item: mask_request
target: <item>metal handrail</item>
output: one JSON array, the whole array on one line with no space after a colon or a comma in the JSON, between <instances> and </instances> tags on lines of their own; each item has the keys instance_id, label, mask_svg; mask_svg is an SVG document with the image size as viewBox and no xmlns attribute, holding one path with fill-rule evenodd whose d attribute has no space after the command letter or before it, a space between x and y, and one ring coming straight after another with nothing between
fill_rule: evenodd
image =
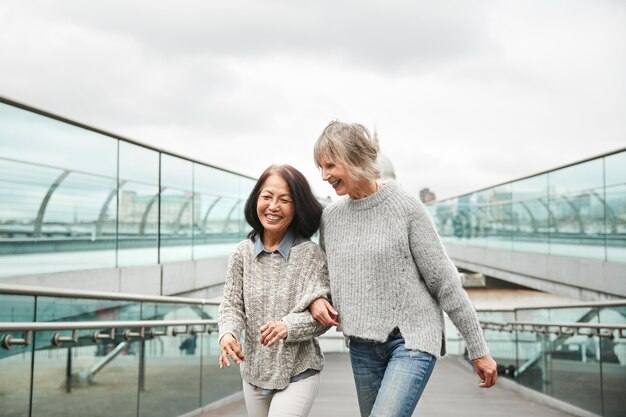
<instances>
[{"instance_id":1,"label":"metal handrail","mask_svg":"<svg viewBox=\"0 0 626 417\"><path fill-rule=\"evenodd\" d=\"M63 330L82 330L105 329L134 328L162 327L181 326L200 326L217 325L217 320L213 319L196 319L192 320L150 320L128 321L100 321L78 322L0 322L0 331L40 331Z\"/></svg>"},{"instance_id":2,"label":"metal handrail","mask_svg":"<svg viewBox=\"0 0 626 417\"><path fill-rule=\"evenodd\" d=\"M563 304L543 306L515 307L515 310L534 310L547 308L554 309L558 308L597 307L610 307L623 305L626 306L626 299L621 299L617 300L605 301L599 302L595 301L589 302L584 302L567 304Z\"/></svg>"},{"instance_id":3,"label":"metal handrail","mask_svg":"<svg viewBox=\"0 0 626 417\"><path fill-rule=\"evenodd\" d=\"M574 335L595 336L611 338L615 337L614 332L618 331L620 338L626 338L626 324L610 324L588 323L559 323L537 322L500 322L484 321L480 320L481 326L484 330L504 331L509 332L518 331L562 335Z\"/></svg>"},{"instance_id":4,"label":"metal handrail","mask_svg":"<svg viewBox=\"0 0 626 417\"><path fill-rule=\"evenodd\" d=\"M556 304L514 307L492 308L483 308L477 309L477 312L513 312L521 310L536 310L547 309L570 308L602 307L626 306L626 299L617 299L619 300L601 301L575 302L563 304Z\"/></svg>"},{"instance_id":5,"label":"metal handrail","mask_svg":"<svg viewBox=\"0 0 626 417\"><path fill-rule=\"evenodd\" d=\"M157 296L108 292L84 291L31 286L25 286L6 284L0 284L0 294L35 296L44 296L70 298L101 299L111 300L128 301L149 302L183 304L214 305L219 305L218 301L206 299L191 298L172 296Z\"/></svg>"},{"instance_id":6,"label":"metal handrail","mask_svg":"<svg viewBox=\"0 0 626 417\"><path fill-rule=\"evenodd\" d=\"M196 320L151 320L129 321L101 321L79 322L22 322L0 323L0 332L24 332L23 336L19 339L9 334L3 336L0 340L0 346L5 349L10 349L14 346L28 346L32 342L32 331L72 330L72 337L62 337L58 331L51 336L51 345L58 346L65 343L78 343L78 330L97 330L92 335L92 340L96 343L101 340L111 340L115 338L115 329L128 329L122 334L126 340L150 338L168 335L168 327L173 327L171 335L207 333L211 333L217 330L217 320L213 319ZM109 334L99 333L103 329L111 330ZM162 328L162 331L155 331L154 328ZM185 331L177 328L185 326ZM139 329L139 331L133 331L129 329ZM199 331L197 327L204 327ZM151 329L148 333L145 329Z\"/></svg>"}]
</instances>

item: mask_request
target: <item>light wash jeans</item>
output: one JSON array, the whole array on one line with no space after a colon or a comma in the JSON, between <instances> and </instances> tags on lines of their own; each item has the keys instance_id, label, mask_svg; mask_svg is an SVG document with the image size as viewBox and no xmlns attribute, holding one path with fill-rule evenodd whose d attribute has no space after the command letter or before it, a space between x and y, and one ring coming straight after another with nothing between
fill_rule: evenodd
<instances>
[{"instance_id":1,"label":"light wash jeans","mask_svg":"<svg viewBox=\"0 0 626 417\"><path fill-rule=\"evenodd\" d=\"M414 410L435 366L436 358L431 354L416 350L408 350L402 337L390 337L387 341L382 343L350 338L350 356L356 387L361 417L410 417Z\"/></svg>"}]
</instances>

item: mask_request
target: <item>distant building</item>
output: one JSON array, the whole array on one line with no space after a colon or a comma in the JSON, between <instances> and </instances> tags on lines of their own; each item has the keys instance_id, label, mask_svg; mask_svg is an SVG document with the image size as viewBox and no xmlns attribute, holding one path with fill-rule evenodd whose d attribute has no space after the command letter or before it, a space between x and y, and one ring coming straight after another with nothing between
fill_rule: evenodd
<instances>
[{"instance_id":1,"label":"distant building","mask_svg":"<svg viewBox=\"0 0 626 417\"><path fill-rule=\"evenodd\" d=\"M430 188L425 188L421 190L420 189L419 196L420 200L424 203L437 200L436 199L436 194L433 192L428 189Z\"/></svg>"},{"instance_id":2,"label":"distant building","mask_svg":"<svg viewBox=\"0 0 626 417\"><path fill-rule=\"evenodd\" d=\"M393 165L388 157L384 155L380 151L380 145L377 132L375 129L373 139L379 147L379 151L377 161L378 166L381 171L381 181L384 182L390 180L395 180L396 178L395 171Z\"/></svg>"}]
</instances>

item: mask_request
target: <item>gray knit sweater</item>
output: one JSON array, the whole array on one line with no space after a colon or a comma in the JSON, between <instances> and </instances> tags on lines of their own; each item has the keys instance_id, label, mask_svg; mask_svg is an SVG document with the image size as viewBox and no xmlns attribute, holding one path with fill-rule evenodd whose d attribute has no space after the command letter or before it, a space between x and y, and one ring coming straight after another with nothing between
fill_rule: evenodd
<instances>
[{"instance_id":1,"label":"gray knit sweater","mask_svg":"<svg viewBox=\"0 0 626 417\"><path fill-rule=\"evenodd\" d=\"M395 182L391 181L374 194L362 199L345 198L328 206L322 215L321 244L326 253L331 284L332 303L339 313L339 320L345 335L383 342L395 327L399 327L408 348L424 351L439 357L446 354L443 310L447 313L466 341L471 359L487 355L488 351L476 312L461 284L456 268L447 256L428 212L420 202L403 191Z\"/></svg>"},{"instance_id":2,"label":"gray knit sweater","mask_svg":"<svg viewBox=\"0 0 626 417\"><path fill-rule=\"evenodd\" d=\"M315 242L307 241L293 247L287 260L279 253L263 253L254 258L252 241L247 240L240 243L231 254L224 289L224 297L218 311L219 339L226 333L231 333L239 340L245 329L245 340L243 348L245 358L240 368L243 380L256 386L268 389L283 389L289 384L290 378L308 369L322 370L324 361L316 336L322 335L328 328L318 324L312 317L307 308L311 301L322 296L327 297L329 292L328 274L324 254ZM287 327L288 337L269 348L261 345L259 327L272 320L283 320Z\"/></svg>"}]
</instances>

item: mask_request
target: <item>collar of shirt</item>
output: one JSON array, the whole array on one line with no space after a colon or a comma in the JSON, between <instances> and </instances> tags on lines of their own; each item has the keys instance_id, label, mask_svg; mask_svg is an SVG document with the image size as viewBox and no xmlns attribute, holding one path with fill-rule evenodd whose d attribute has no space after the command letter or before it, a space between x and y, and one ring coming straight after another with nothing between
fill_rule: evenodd
<instances>
[{"instance_id":1,"label":"collar of shirt","mask_svg":"<svg viewBox=\"0 0 626 417\"><path fill-rule=\"evenodd\" d=\"M297 235L290 230L288 230L275 252L279 252L287 262L289 257L291 249L295 246L306 241L304 237ZM273 253L264 246L261 238L257 235L254 239L253 256L255 258L263 252L268 253Z\"/></svg>"}]
</instances>

